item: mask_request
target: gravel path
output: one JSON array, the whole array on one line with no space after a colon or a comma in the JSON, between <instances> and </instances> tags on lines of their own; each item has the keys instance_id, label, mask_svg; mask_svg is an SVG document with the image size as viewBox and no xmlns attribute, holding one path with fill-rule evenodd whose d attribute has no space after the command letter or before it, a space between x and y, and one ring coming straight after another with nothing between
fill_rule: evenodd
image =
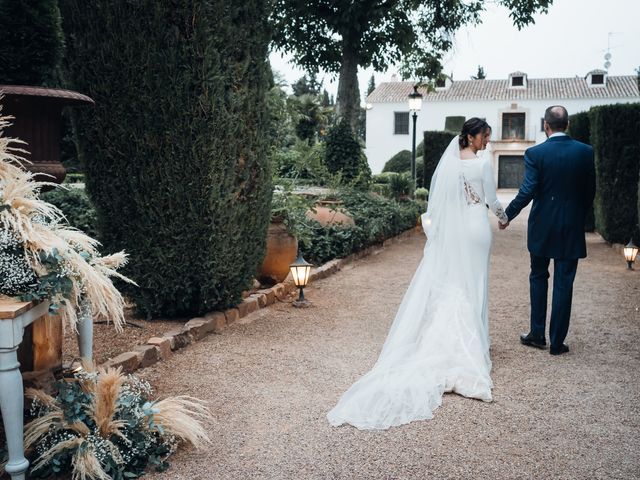
<instances>
[{"instance_id":1,"label":"gravel path","mask_svg":"<svg viewBox=\"0 0 640 480\"><path fill-rule=\"evenodd\" d=\"M324 417L345 389L374 364L397 307L423 251L424 237L417 234L352 264L335 275L311 285L305 292L315 307L297 310L284 303L256 312L220 335L211 336L177 354L169 361L140 371L155 387L159 396L190 394L210 401L216 418L207 427L214 444L206 453L183 447L173 458L169 472L148 475L152 479L411 479L640 478L640 348L638 344L640 272L627 272L621 255L595 235L588 235L589 258L580 263L574 291L574 309L568 340L572 352L558 357L519 345L518 335L528 329L528 256L525 243L525 213L504 232L494 231L490 299L494 402L489 404L448 394L432 420L413 423L385 431L362 432L348 426L333 429Z\"/></svg>"}]
</instances>

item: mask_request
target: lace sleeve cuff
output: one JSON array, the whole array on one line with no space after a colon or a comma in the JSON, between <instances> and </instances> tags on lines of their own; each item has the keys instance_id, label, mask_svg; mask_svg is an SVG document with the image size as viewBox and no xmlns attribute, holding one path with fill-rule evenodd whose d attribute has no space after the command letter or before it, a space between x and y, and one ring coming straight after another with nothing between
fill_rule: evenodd
<instances>
[{"instance_id":1,"label":"lace sleeve cuff","mask_svg":"<svg viewBox=\"0 0 640 480\"><path fill-rule=\"evenodd\" d=\"M499 201L496 201L494 205L492 205L492 210L493 212L496 216L501 224L505 224L509 223L509 220L502 206Z\"/></svg>"}]
</instances>

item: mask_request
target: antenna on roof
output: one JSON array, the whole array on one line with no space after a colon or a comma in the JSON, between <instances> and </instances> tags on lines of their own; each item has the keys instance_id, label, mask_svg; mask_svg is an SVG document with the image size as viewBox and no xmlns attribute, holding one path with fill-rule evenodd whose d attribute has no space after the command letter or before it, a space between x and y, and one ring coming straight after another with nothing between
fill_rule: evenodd
<instances>
[{"instance_id":1,"label":"antenna on roof","mask_svg":"<svg viewBox=\"0 0 640 480\"><path fill-rule=\"evenodd\" d=\"M620 45L615 46L611 48L610 42L611 44L610 40L612 35L618 34L621 32L608 32L607 45L606 53L605 53L604 57L605 63L604 61L604 66L605 70L608 70L611 65L611 61L612 56L610 52L611 49L619 47Z\"/></svg>"}]
</instances>

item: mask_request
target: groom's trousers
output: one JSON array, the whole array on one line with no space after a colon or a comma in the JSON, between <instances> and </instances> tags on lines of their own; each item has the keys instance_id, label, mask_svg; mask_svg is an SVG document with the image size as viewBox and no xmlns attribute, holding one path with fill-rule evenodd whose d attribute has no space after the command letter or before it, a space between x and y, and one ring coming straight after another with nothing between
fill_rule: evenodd
<instances>
[{"instance_id":1,"label":"groom's trousers","mask_svg":"<svg viewBox=\"0 0 640 480\"><path fill-rule=\"evenodd\" d=\"M561 346L567 334L570 320L573 286L578 264L578 259L554 259L554 271L552 305L549 331L550 345L557 348ZM531 255L530 291L531 309L531 334L537 337L544 338L545 332L549 269L550 259Z\"/></svg>"}]
</instances>

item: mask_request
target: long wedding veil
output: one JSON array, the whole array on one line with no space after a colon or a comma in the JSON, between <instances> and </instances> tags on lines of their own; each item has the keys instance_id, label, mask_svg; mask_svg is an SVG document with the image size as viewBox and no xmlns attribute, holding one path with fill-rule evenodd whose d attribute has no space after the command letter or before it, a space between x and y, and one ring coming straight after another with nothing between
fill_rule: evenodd
<instances>
[{"instance_id":1,"label":"long wedding veil","mask_svg":"<svg viewBox=\"0 0 640 480\"><path fill-rule=\"evenodd\" d=\"M334 409L328 413L328 419L334 426L347 422L362 429L383 428L433 416L433 410L441 404L443 392L453 390L467 396L489 399L491 387L488 330L483 312L484 282L470 266L474 233L468 222L468 209L457 135L451 142L442 156L432 179L427 211L422 218L427 240L423 257L403 298L378 359L371 371L362 377L345 392Z\"/></svg>"},{"instance_id":2,"label":"long wedding veil","mask_svg":"<svg viewBox=\"0 0 640 480\"><path fill-rule=\"evenodd\" d=\"M427 329L428 324L436 315L445 314L451 317L450 328L465 328L466 322L456 326L455 317L470 314L475 319L482 322L481 306L475 300L479 279L474 279L469 266L471 232L464 218L467 206L457 135L450 143L442 156L431 181L427 211L422 217L422 222L427 238L423 258L405 295L379 357L378 363L394 358L420 339L421 334L436 334ZM464 336L466 332L455 332Z\"/></svg>"}]
</instances>

